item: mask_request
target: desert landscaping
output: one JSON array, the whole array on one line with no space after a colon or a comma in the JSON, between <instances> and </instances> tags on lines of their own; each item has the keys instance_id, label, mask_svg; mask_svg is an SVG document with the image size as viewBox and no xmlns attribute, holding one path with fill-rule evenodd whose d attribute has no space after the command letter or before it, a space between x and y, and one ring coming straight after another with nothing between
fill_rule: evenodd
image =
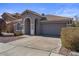
<instances>
[{"instance_id":1,"label":"desert landscaping","mask_svg":"<svg viewBox=\"0 0 79 59\"><path fill-rule=\"evenodd\" d=\"M7 36L3 37L0 37L0 55L3 56L79 56L79 53L74 51L70 51L72 50L66 48L62 46L61 41L61 39L59 38L52 37L38 36L34 36L24 35L20 35L22 36L18 36L14 37L16 36L12 36L6 37Z\"/></svg>"},{"instance_id":2,"label":"desert landscaping","mask_svg":"<svg viewBox=\"0 0 79 59\"><path fill-rule=\"evenodd\" d=\"M63 15L60 15L61 13L59 15L53 14L52 13L48 14L47 12L45 13L40 13L39 11L37 12L33 10L27 9L22 12L22 9L19 13L18 11L14 13L6 12L3 11L1 15L0 22L0 56L79 56L79 34L78 36L79 32L79 17L77 15L74 17L67 17ZM44 12L46 10L45 8ZM58 8L57 10L59 11ZM22 5L21 7L23 7Z\"/></svg>"}]
</instances>

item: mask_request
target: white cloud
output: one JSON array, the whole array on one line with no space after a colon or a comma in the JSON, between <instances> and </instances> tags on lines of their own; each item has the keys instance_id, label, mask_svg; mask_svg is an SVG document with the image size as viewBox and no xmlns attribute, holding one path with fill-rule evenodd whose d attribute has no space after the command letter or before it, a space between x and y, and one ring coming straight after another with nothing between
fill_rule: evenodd
<instances>
[{"instance_id":1,"label":"white cloud","mask_svg":"<svg viewBox=\"0 0 79 59\"><path fill-rule=\"evenodd\" d=\"M63 8L65 9L62 8L60 9L57 11L56 10L56 14L64 16L67 16L72 17L76 15L79 15L79 11L78 13L79 9L75 8Z\"/></svg>"},{"instance_id":2,"label":"white cloud","mask_svg":"<svg viewBox=\"0 0 79 59\"><path fill-rule=\"evenodd\" d=\"M38 7L40 8L36 7L35 8L33 7L31 8L26 8L29 10L36 11L34 12L43 13L46 9L47 11L47 8L41 7L42 8Z\"/></svg>"},{"instance_id":3,"label":"white cloud","mask_svg":"<svg viewBox=\"0 0 79 59\"><path fill-rule=\"evenodd\" d=\"M40 11L42 11L46 10L46 8L39 8Z\"/></svg>"}]
</instances>

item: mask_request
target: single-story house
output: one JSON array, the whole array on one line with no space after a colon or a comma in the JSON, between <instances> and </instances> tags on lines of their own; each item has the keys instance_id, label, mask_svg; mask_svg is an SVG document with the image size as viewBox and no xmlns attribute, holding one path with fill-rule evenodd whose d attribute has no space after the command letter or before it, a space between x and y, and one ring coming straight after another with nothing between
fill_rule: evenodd
<instances>
[{"instance_id":1,"label":"single-story house","mask_svg":"<svg viewBox=\"0 0 79 59\"><path fill-rule=\"evenodd\" d=\"M70 26L71 25L73 21L72 20L74 19L67 17L60 16L54 15L43 15L45 14L40 15L40 14L30 10L25 10L21 15L20 13L21 17L22 18L17 19L16 17L16 20L10 21L13 23L14 33L19 32L25 35L49 35L49 36L53 35L51 36L56 35L56 36L60 35L61 29L64 27Z\"/></svg>"}]
</instances>

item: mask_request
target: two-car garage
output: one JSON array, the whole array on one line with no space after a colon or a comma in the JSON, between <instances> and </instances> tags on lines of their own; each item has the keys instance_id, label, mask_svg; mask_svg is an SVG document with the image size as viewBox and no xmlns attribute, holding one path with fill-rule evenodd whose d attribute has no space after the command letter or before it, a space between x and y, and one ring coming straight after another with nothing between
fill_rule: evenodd
<instances>
[{"instance_id":1,"label":"two-car garage","mask_svg":"<svg viewBox=\"0 0 79 59\"><path fill-rule=\"evenodd\" d=\"M53 35L51 36L55 35L53 36L59 36L61 31L62 27L65 27L65 24L58 22L41 22L40 25L40 34L43 35Z\"/></svg>"}]
</instances>

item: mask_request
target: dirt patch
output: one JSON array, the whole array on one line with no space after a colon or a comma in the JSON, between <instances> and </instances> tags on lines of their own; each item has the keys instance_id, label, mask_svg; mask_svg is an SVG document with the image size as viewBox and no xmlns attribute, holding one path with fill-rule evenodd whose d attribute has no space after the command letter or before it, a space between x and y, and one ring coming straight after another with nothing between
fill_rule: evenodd
<instances>
[{"instance_id":1,"label":"dirt patch","mask_svg":"<svg viewBox=\"0 0 79 59\"><path fill-rule=\"evenodd\" d=\"M16 40L23 38L25 37L13 36L0 36L0 42L2 43L6 43Z\"/></svg>"}]
</instances>

